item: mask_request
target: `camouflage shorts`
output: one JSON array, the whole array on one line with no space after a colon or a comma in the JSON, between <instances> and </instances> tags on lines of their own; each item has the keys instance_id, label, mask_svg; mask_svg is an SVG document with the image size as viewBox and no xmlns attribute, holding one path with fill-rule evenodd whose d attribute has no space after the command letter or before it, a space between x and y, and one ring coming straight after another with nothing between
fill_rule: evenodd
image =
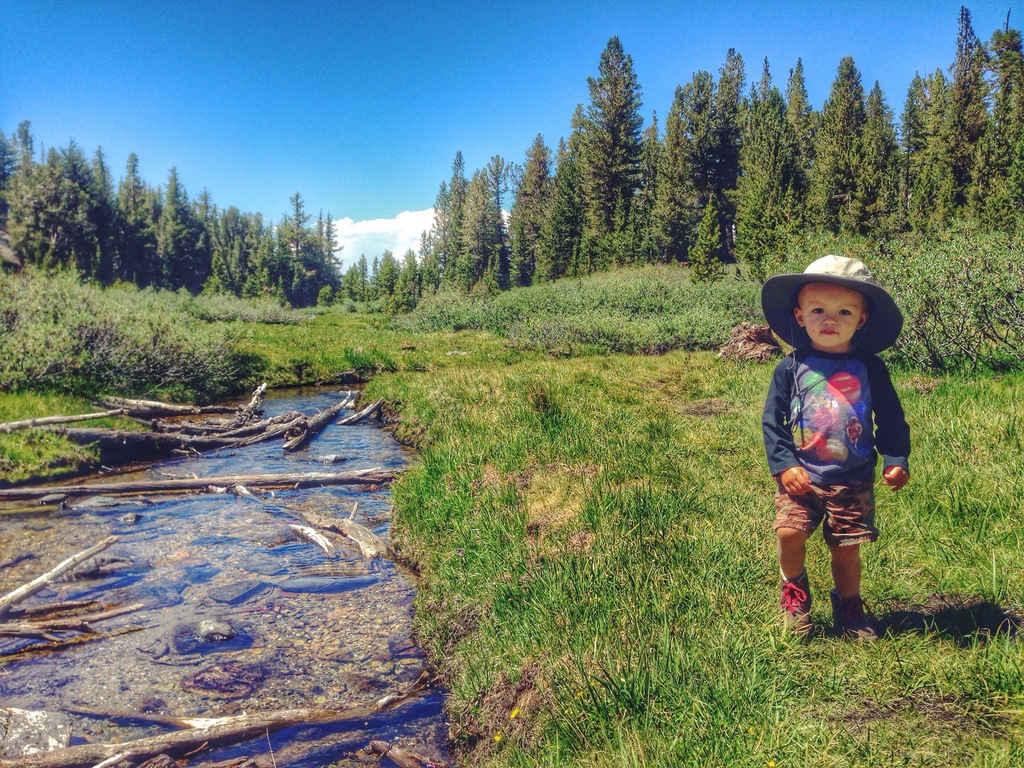
<instances>
[{"instance_id":1,"label":"camouflage shorts","mask_svg":"<svg viewBox=\"0 0 1024 768\"><path fill-rule=\"evenodd\" d=\"M779 482L776 498L776 516L773 529L792 528L811 534L821 525L825 542L830 546L849 545L878 540L878 531L874 524L874 481L870 478L847 485L812 486L811 493L799 495L789 495Z\"/></svg>"}]
</instances>

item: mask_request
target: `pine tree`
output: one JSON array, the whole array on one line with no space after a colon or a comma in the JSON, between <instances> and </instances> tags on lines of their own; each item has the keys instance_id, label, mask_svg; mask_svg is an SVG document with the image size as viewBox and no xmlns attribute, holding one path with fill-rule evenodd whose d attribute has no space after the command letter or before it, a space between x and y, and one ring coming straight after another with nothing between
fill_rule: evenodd
<instances>
[{"instance_id":1,"label":"pine tree","mask_svg":"<svg viewBox=\"0 0 1024 768\"><path fill-rule=\"evenodd\" d=\"M515 199L509 218L511 249L510 279L513 286L527 286L532 283L537 263L541 232L551 198L553 182L551 152L539 133L526 154L522 177L514 189Z\"/></svg>"},{"instance_id":2,"label":"pine tree","mask_svg":"<svg viewBox=\"0 0 1024 768\"><path fill-rule=\"evenodd\" d=\"M535 283L550 282L571 274L580 260L585 216L585 208L582 175L573 138L568 142L561 141L559 145L556 168L552 184L552 195L547 214L542 222L534 278Z\"/></svg>"},{"instance_id":3,"label":"pine tree","mask_svg":"<svg viewBox=\"0 0 1024 768\"><path fill-rule=\"evenodd\" d=\"M723 238L728 249L732 246L732 225L735 219L734 193L740 173L741 129L745 107L741 95L745 85L745 70L742 58L733 48L728 50L725 62L720 70L713 108L716 134L717 155L714 165L714 190Z\"/></svg>"},{"instance_id":4,"label":"pine tree","mask_svg":"<svg viewBox=\"0 0 1024 768\"><path fill-rule=\"evenodd\" d=\"M952 81L949 91L949 109L946 122L946 143L953 188L953 207L958 212L963 210L967 205L974 174L975 149L985 132L988 120L987 91L984 75L987 57L984 48L974 32L969 11L966 7L961 7L958 27L957 54L951 69Z\"/></svg>"},{"instance_id":5,"label":"pine tree","mask_svg":"<svg viewBox=\"0 0 1024 768\"><path fill-rule=\"evenodd\" d=\"M421 295L421 284L420 273L415 252L409 248L404 255L401 267L387 311L392 314L410 312L416 307Z\"/></svg>"},{"instance_id":6,"label":"pine tree","mask_svg":"<svg viewBox=\"0 0 1024 768\"><path fill-rule=\"evenodd\" d=\"M26 262L38 264L46 268L71 268L90 278L97 250L96 227L90 216L93 205L94 182L90 165L76 143L72 140L64 150L51 149L44 164L36 165L23 154L21 164L11 180L8 196L9 203L8 224L12 247ZM30 143L30 139L22 137L23 146ZM27 137L27 124L23 123L24 130Z\"/></svg>"},{"instance_id":7,"label":"pine tree","mask_svg":"<svg viewBox=\"0 0 1024 768\"><path fill-rule=\"evenodd\" d=\"M971 206L985 223L996 228L1009 229L1015 225L1021 198L1015 196L1010 178L1017 147L1024 133L1024 56L1020 31L1009 28L1008 23L1004 29L994 31L987 48L994 103L991 118L975 157L976 177L972 189Z\"/></svg>"},{"instance_id":8,"label":"pine tree","mask_svg":"<svg viewBox=\"0 0 1024 768\"><path fill-rule=\"evenodd\" d=\"M151 214L155 204L156 192L147 187L139 176L137 156L133 153L128 156L125 175L118 185L116 206L118 230L118 261L117 278L143 287L157 284L155 221Z\"/></svg>"},{"instance_id":9,"label":"pine tree","mask_svg":"<svg viewBox=\"0 0 1024 768\"><path fill-rule=\"evenodd\" d=\"M481 283L480 290L490 292L500 287L499 260L502 247L501 234L503 227L501 214L487 172L478 170L473 175L468 188L463 216L459 258L455 269L457 286L462 290L468 291Z\"/></svg>"},{"instance_id":10,"label":"pine tree","mask_svg":"<svg viewBox=\"0 0 1024 768\"><path fill-rule=\"evenodd\" d=\"M787 107L786 117L794 145L794 154L796 168L792 186L792 203L789 207L790 228L795 231L801 227L806 219L807 213L806 209L812 171L815 162L814 149L819 116L810 106L804 78L802 60L798 59L795 68L791 70L785 95Z\"/></svg>"},{"instance_id":11,"label":"pine tree","mask_svg":"<svg viewBox=\"0 0 1024 768\"><path fill-rule=\"evenodd\" d=\"M94 225L96 246L90 270L92 276L102 284L109 285L114 281L117 269L117 237L116 208L113 181L101 147L96 149L91 166L92 184L89 191L90 203L89 216Z\"/></svg>"},{"instance_id":12,"label":"pine tree","mask_svg":"<svg viewBox=\"0 0 1024 768\"><path fill-rule=\"evenodd\" d=\"M499 289L506 290L510 283L510 251L509 236L504 214L505 197L508 192L510 180L516 169L500 156L495 154L484 169L483 174L493 201L493 211L497 212L494 237L495 241L495 248L491 262L486 269L495 281Z\"/></svg>"},{"instance_id":13,"label":"pine tree","mask_svg":"<svg viewBox=\"0 0 1024 768\"><path fill-rule=\"evenodd\" d=\"M201 226L195 219L185 188L180 184L176 168L172 167L169 172L167 186L163 193L162 206L156 228L157 257L162 271L162 278L158 286L176 290L182 287L194 294L200 291L208 275L209 264L204 262L200 248Z\"/></svg>"},{"instance_id":14,"label":"pine tree","mask_svg":"<svg viewBox=\"0 0 1024 768\"><path fill-rule=\"evenodd\" d=\"M421 290L422 295L435 294L441 285L441 273L433 242L429 232L421 232L419 254Z\"/></svg>"},{"instance_id":15,"label":"pine tree","mask_svg":"<svg viewBox=\"0 0 1024 768\"><path fill-rule=\"evenodd\" d=\"M693 161L696 155L694 144L694 101L709 109L711 81L708 73L697 73L687 87L677 87L666 123L665 135L656 187L654 218L659 252L670 262L684 260L695 228L694 211L698 192L695 186L695 170ZM702 178L707 181L707 173Z\"/></svg>"},{"instance_id":16,"label":"pine tree","mask_svg":"<svg viewBox=\"0 0 1024 768\"><path fill-rule=\"evenodd\" d=\"M692 280L700 283L721 281L725 273L724 266L717 254L721 246L721 234L719 222L719 215L715 207L714 198L709 198L704 210L701 220L697 228L696 239L689 252L689 257Z\"/></svg>"},{"instance_id":17,"label":"pine tree","mask_svg":"<svg viewBox=\"0 0 1024 768\"><path fill-rule=\"evenodd\" d=\"M626 232L631 204L639 185L642 118L640 114L641 93L633 67L632 58L625 53L618 38L612 37L600 57L598 78L588 77L590 104L584 112L578 114L573 126L580 134L580 166L586 198L586 227L584 235L591 268L601 270L616 261L615 246L619 235Z\"/></svg>"},{"instance_id":18,"label":"pine tree","mask_svg":"<svg viewBox=\"0 0 1024 768\"><path fill-rule=\"evenodd\" d=\"M448 183L442 182L434 205L434 223L432 235L432 246L443 283L451 283L455 281L456 264L459 256L462 223L468 187L468 182L465 175L465 167L462 153L458 150L453 161L451 178Z\"/></svg>"},{"instance_id":19,"label":"pine tree","mask_svg":"<svg viewBox=\"0 0 1024 768\"><path fill-rule=\"evenodd\" d=\"M650 124L643 134L642 138L640 186L634 199L631 210L629 232L630 239L629 260L623 263L651 264L659 262L661 258L656 217L658 181L663 153L663 145L659 132L657 114L655 113Z\"/></svg>"},{"instance_id":20,"label":"pine tree","mask_svg":"<svg viewBox=\"0 0 1024 768\"><path fill-rule=\"evenodd\" d=\"M824 105L815 144L815 164L811 192L811 203L818 225L829 232L856 231L856 216L851 207L856 194L856 184L863 160L862 149L860 144L866 116L864 93L860 74L850 56L841 61L828 98Z\"/></svg>"},{"instance_id":21,"label":"pine tree","mask_svg":"<svg viewBox=\"0 0 1024 768\"><path fill-rule=\"evenodd\" d=\"M863 156L856 182L854 226L857 231L864 234L872 233L879 234L888 231L894 223L898 207L899 185L899 160L896 130L892 113L885 101L880 85L876 81L867 98L865 122L863 128L861 142Z\"/></svg>"},{"instance_id":22,"label":"pine tree","mask_svg":"<svg viewBox=\"0 0 1024 768\"><path fill-rule=\"evenodd\" d=\"M15 142L6 138L0 130L0 228L5 228L8 206L4 192L8 187L16 167L16 156Z\"/></svg>"},{"instance_id":23,"label":"pine tree","mask_svg":"<svg viewBox=\"0 0 1024 768\"><path fill-rule=\"evenodd\" d=\"M907 206L909 223L913 230L925 232L936 231L948 225L955 213L955 186L949 156L948 133L946 126L949 107L949 84L941 70L937 70L922 82L920 118L920 137L916 144L920 149L913 155L907 157L910 192Z\"/></svg>"},{"instance_id":24,"label":"pine tree","mask_svg":"<svg viewBox=\"0 0 1024 768\"><path fill-rule=\"evenodd\" d=\"M401 269L391 250L385 250L379 261L375 259L372 279L374 296L380 303L381 309L389 311Z\"/></svg>"},{"instance_id":25,"label":"pine tree","mask_svg":"<svg viewBox=\"0 0 1024 768\"><path fill-rule=\"evenodd\" d=\"M794 182L800 173L793 130L786 117L786 105L780 91L772 85L768 62L765 58L762 79L752 90L744 127L741 159L744 175L738 180L735 249L737 257L748 266L751 277L762 282L766 276L766 265L771 257L781 255L785 249L787 230L787 206L792 203Z\"/></svg>"}]
</instances>

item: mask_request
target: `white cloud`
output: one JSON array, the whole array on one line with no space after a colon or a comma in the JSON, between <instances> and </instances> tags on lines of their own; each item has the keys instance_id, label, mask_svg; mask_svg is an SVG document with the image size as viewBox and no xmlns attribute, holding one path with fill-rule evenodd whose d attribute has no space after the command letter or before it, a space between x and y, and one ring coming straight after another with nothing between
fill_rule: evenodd
<instances>
[{"instance_id":1,"label":"white cloud","mask_svg":"<svg viewBox=\"0 0 1024 768\"><path fill-rule=\"evenodd\" d=\"M385 250L390 250L399 261L410 248L418 253L420 244L421 233L430 230L433 225L433 208L420 211L403 211L393 218L355 221L348 217L335 221L335 228L339 244L344 246L339 255L343 270L357 261L360 255L365 255L370 264L375 257L379 258Z\"/></svg>"}]
</instances>

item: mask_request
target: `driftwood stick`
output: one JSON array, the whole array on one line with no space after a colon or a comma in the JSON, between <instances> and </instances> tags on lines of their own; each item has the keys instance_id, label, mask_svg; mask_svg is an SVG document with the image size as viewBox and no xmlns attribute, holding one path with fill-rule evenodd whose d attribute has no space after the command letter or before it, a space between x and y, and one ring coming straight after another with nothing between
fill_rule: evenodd
<instances>
[{"instance_id":1,"label":"driftwood stick","mask_svg":"<svg viewBox=\"0 0 1024 768\"><path fill-rule=\"evenodd\" d=\"M368 751L389 759L401 768L440 768L442 764L411 751L392 746L387 742L380 740L372 740L367 747Z\"/></svg>"},{"instance_id":2,"label":"driftwood stick","mask_svg":"<svg viewBox=\"0 0 1024 768\"><path fill-rule=\"evenodd\" d=\"M352 722L362 723L372 712L372 707L363 706L346 710L302 709L278 710L260 714L249 714L219 718L190 718L181 720L188 729L116 744L84 744L20 757L0 757L0 768L75 768L79 766L93 766L116 755L131 759L148 758L164 753L175 754L228 742L238 742L295 725Z\"/></svg>"},{"instance_id":3,"label":"driftwood stick","mask_svg":"<svg viewBox=\"0 0 1024 768\"><path fill-rule=\"evenodd\" d=\"M51 654L59 649L66 648L87 643L141 631L144 627L138 626L129 626L102 633L95 632L81 633L63 638L50 639L46 645L38 644L30 645L8 653L0 654L0 665L17 662L33 656Z\"/></svg>"},{"instance_id":4,"label":"driftwood stick","mask_svg":"<svg viewBox=\"0 0 1024 768\"><path fill-rule=\"evenodd\" d=\"M304 425L300 423L296 434L285 441L283 449L287 452L296 450L304 446L321 431L346 407L351 404L351 397L347 397L335 405L320 411L307 419Z\"/></svg>"},{"instance_id":5,"label":"driftwood stick","mask_svg":"<svg viewBox=\"0 0 1024 768\"><path fill-rule=\"evenodd\" d=\"M75 617L69 617L47 620L22 621L17 623L0 623L0 636L36 636L54 639L50 633L57 631L77 630L82 631L94 631L90 624L139 610L145 607L144 603L133 604L91 614Z\"/></svg>"},{"instance_id":6,"label":"driftwood stick","mask_svg":"<svg viewBox=\"0 0 1024 768\"><path fill-rule=\"evenodd\" d=\"M116 541L116 537L110 536L99 543L66 559L53 569L30 582L1 597L0 598L0 619L5 618L12 606L39 592L55 580L89 558L109 547Z\"/></svg>"},{"instance_id":7,"label":"driftwood stick","mask_svg":"<svg viewBox=\"0 0 1024 768\"><path fill-rule=\"evenodd\" d=\"M0 433L9 433L15 431L58 424L71 423L125 415L128 413L124 408L100 412L67 416L57 415L10 422L0 423Z\"/></svg>"},{"instance_id":8,"label":"driftwood stick","mask_svg":"<svg viewBox=\"0 0 1024 768\"><path fill-rule=\"evenodd\" d=\"M202 478L178 478L163 480L147 480L119 483L104 483L0 489L0 501L35 499L51 494L65 494L69 496L100 494L106 495L175 492L205 490L211 486L227 487L238 484L263 488L308 487L338 485L382 485L394 479L394 472L380 467L341 473L317 472L281 474L221 476Z\"/></svg>"},{"instance_id":9,"label":"driftwood stick","mask_svg":"<svg viewBox=\"0 0 1024 768\"><path fill-rule=\"evenodd\" d=\"M353 519L358 505L356 501L348 518L341 518L314 513L295 506L287 506L288 509L297 513L311 526L316 529L329 531L347 538L356 544L364 558L371 560L381 557L393 557L393 552L383 540L369 529Z\"/></svg>"},{"instance_id":10,"label":"driftwood stick","mask_svg":"<svg viewBox=\"0 0 1024 768\"><path fill-rule=\"evenodd\" d=\"M377 412L381 407L383 403L383 399L378 400L356 413L339 420L336 424L341 425L347 425L357 423Z\"/></svg>"},{"instance_id":11,"label":"driftwood stick","mask_svg":"<svg viewBox=\"0 0 1024 768\"><path fill-rule=\"evenodd\" d=\"M179 405L156 401L142 400L114 397L102 397L99 402L111 408L124 409L134 417L143 418L168 415L189 415L217 413L233 413L236 409L229 406L209 406Z\"/></svg>"},{"instance_id":12,"label":"driftwood stick","mask_svg":"<svg viewBox=\"0 0 1024 768\"><path fill-rule=\"evenodd\" d=\"M250 402L238 412L238 413L231 423L235 425L240 425L248 423L252 421L256 418L256 414L260 411L267 388L267 384L263 382L253 392Z\"/></svg>"}]
</instances>

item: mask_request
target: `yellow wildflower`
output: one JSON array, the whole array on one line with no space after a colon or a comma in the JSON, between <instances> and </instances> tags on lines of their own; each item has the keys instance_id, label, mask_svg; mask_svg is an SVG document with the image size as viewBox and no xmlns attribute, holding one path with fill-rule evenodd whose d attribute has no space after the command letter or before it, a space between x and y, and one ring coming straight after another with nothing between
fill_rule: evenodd
<instances>
[{"instance_id":1,"label":"yellow wildflower","mask_svg":"<svg viewBox=\"0 0 1024 768\"><path fill-rule=\"evenodd\" d=\"M511 719L515 719L519 713L519 708L515 708L510 712L510 717Z\"/></svg>"}]
</instances>

